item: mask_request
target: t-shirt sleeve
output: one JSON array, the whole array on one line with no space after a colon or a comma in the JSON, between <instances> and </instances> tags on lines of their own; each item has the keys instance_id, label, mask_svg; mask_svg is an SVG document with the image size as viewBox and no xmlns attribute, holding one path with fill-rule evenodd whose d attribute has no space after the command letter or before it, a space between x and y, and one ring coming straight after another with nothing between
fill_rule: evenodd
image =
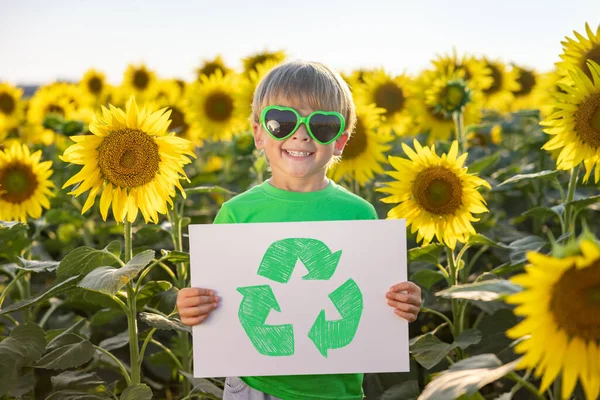
<instances>
[{"instance_id":1,"label":"t-shirt sleeve","mask_svg":"<svg viewBox=\"0 0 600 400\"><path fill-rule=\"evenodd\" d=\"M222 205L213 222L213 224L224 224L235 223L235 220L230 208L228 207L226 203Z\"/></svg>"}]
</instances>

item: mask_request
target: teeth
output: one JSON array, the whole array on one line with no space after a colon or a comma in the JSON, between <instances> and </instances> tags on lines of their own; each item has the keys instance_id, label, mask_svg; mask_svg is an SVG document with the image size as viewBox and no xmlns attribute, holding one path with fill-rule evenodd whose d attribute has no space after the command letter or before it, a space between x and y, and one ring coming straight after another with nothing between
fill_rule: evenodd
<instances>
[{"instance_id":1,"label":"teeth","mask_svg":"<svg viewBox=\"0 0 600 400\"><path fill-rule=\"evenodd\" d=\"M287 153L293 156L298 157L303 157L308 156L313 153L307 152L302 152L292 151L286 150Z\"/></svg>"}]
</instances>

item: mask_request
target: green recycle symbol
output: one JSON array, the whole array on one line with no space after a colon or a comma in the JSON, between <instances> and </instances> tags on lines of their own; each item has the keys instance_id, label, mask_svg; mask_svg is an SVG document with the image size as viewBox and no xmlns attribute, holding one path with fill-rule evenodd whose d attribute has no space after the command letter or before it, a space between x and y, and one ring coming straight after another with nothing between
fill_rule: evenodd
<instances>
[{"instance_id":1,"label":"green recycle symbol","mask_svg":"<svg viewBox=\"0 0 600 400\"><path fill-rule=\"evenodd\" d=\"M328 280L333 276L342 254L341 250L334 253L321 241L308 238L289 238L273 242L265 252L257 274L279 283L288 283L298 259L304 264L309 273L302 277L303 280ZM238 317L242 326L253 345L259 353L269 356L289 356L294 354L294 332L292 324L274 325L266 325L265 323L271 310L281 311L275 295L269 285L238 287L237 291L243 295L238 312ZM353 279L348 279L328 296L343 318L335 320L325 320L325 310L321 310L310 330L308 336L322 355L327 358L328 350L344 347L352 341L356 333L363 310L363 299L361 291Z\"/></svg>"}]
</instances>

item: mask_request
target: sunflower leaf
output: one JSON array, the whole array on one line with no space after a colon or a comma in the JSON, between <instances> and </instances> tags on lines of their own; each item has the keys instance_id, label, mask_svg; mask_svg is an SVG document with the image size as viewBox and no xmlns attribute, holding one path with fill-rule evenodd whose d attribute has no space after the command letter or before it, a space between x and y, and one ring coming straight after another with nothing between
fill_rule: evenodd
<instances>
[{"instance_id":1,"label":"sunflower leaf","mask_svg":"<svg viewBox=\"0 0 600 400\"><path fill-rule=\"evenodd\" d=\"M32 272L50 272L55 270L58 268L59 262L50 260L46 261L31 260L27 260L21 257L18 257L19 262L16 266L16 268L23 269Z\"/></svg>"},{"instance_id":2,"label":"sunflower leaf","mask_svg":"<svg viewBox=\"0 0 600 400\"><path fill-rule=\"evenodd\" d=\"M500 154L497 152L489 156L479 159L468 165L468 173L479 173L489 167L496 164L500 158Z\"/></svg>"},{"instance_id":3,"label":"sunflower leaf","mask_svg":"<svg viewBox=\"0 0 600 400\"><path fill-rule=\"evenodd\" d=\"M81 281L78 286L84 288L107 294L113 296L129 282L135 278L150 262L154 256L154 250L147 250L135 255L123 268L116 268L104 266L95 269L88 273Z\"/></svg>"},{"instance_id":4,"label":"sunflower leaf","mask_svg":"<svg viewBox=\"0 0 600 400\"><path fill-rule=\"evenodd\" d=\"M400 399L405 400L416 400L420 392L418 382L415 380L410 380L392 386L385 390L381 397L381 400L396 400Z\"/></svg>"},{"instance_id":5,"label":"sunflower leaf","mask_svg":"<svg viewBox=\"0 0 600 400\"><path fill-rule=\"evenodd\" d=\"M557 217L562 220L565 210L565 206L561 204L556 206L550 207L541 206L530 209L523 213L521 217L524 218L530 217L535 219L539 218L540 221L544 221L552 218Z\"/></svg>"},{"instance_id":6,"label":"sunflower leaf","mask_svg":"<svg viewBox=\"0 0 600 400\"><path fill-rule=\"evenodd\" d=\"M430 369L436 365L447 356L447 355L454 347L453 345L442 341L430 332L423 335L412 340L410 346L410 351L417 362L427 369Z\"/></svg>"},{"instance_id":7,"label":"sunflower leaf","mask_svg":"<svg viewBox=\"0 0 600 400\"><path fill-rule=\"evenodd\" d=\"M428 262L434 264L438 264L441 254L444 249L443 245L437 243L433 243L426 246L414 248L408 251L408 261L421 261Z\"/></svg>"},{"instance_id":8,"label":"sunflower leaf","mask_svg":"<svg viewBox=\"0 0 600 400\"><path fill-rule=\"evenodd\" d=\"M510 249L509 257L512 264L517 264L526 261L526 253L530 251L534 251L535 252L541 250L548 242L544 239L534 235L531 235L514 241L508 245Z\"/></svg>"},{"instance_id":9,"label":"sunflower leaf","mask_svg":"<svg viewBox=\"0 0 600 400\"><path fill-rule=\"evenodd\" d=\"M185 191L187 195L191 194L202 193L215 193L235 195L236 193L220 186L198 186L196 187L190 188L186 188Z\"/></svg>"},{"instance_id":10,"label":"sunflower leaf","mask_svg":"<svg viewBox=\"0 0 600 400\"><path fill-rule=\"evenodd\" d=\"M502 186L510 183L514 183L526 180L539 179L548 179L558 174L559 170L546 170L535 173L527 174L519 174L512 177L502 182L497 186Z\"/></svg>"},{"instance_id":11,"label":"sunflower leaf","mask_svg":"<svg viewBox=\"0 0 600 400\"><path fill-rule=\"evenodd\" d=\"M28 226L25 224L17 222L10 222L0 221L0 243L3 243L0 247L0 259L5 258L9 260L14 260L30 242L30 241L27 235Z\"/></svg>"},{"instance_id":12,"label":"sunflower leaf","mask_svg":"<svg viewBox=\"0 0 600 400\"><path fill-rule=\"evenodd\" d=\"M73 276L62 282L52 287L45 292L35 297L30 298L11 305L1 310L0 311L0 315L20 310L24 308L29 307L40 302L56 296L60 294L65 293L74 289L78 281L82 278L78 276Z\"/></svg>"},{"instance_id":13,"label":"sunflower leaf","mask_svg":"<svg viewBox=\"0 0 600 400\"><path fill-rule=\"evenodd\" d=\"M85 246L79 247L70 252L60 263L57 272L57 278L61 280L79 274L85 275L91 271L101 266L112 266L119 263L119 257L121 250L121 245L119 241L114 241L100 251L93 248Z\"/></svg>"},{"instance_id":14,"label":"sunflower leaf","mask_svg":"<svg viewBox=\"0 0 600 400\"><path fill-rule=\"evenodd\" d=\"M95 351L93 345L88 340L82 339L79 342L66 344L47 353L32 366L37 368L52 369L64 369L77 367L89 361L93 356Z\"/></svg>"},{"instance_id":15,"label":"sunflower leaf","mask_svg":"<svg viewBox=\"0 0 600 400\"><path fill-rule=\"evenodd\" d=\"M444 371L438 375L427 385L418 400L454 400L464 394L472 395L482 387L501 378L515 370L520 360L516 360L510 363L503 365L497 357L493 354L482 354L459 361L451 366L447 371Z\"/></svg>"},{"instance_id":16,"label":"sunflower leaf","mask_svg":"<svg viewBox=\"0 0 600 400\"><path fill-rule=\"evenodd\" d=\"M497 279L459 285L455 285L447 289L437 292L436 296L455 299L459 298L462 299L484 301L491 301L498 300L504 295L517 293L521 291L521 287L514 284L507 280Z\"/></svg>"},{"instance_id":17,"label":"sunflower leaf","mask_svg":"<svg viewBox=\"0 0 600 400\"><path fill-rule=\"evenodd\" d=\"M435 284L444 278L444 276L441 272L436 270L423 269L413 273L410 277L410 281L414 282L425 289L429 289Z\"/></svg>"},{"instance_id":18,"label":"sunflower leaf","mask_svg":"<svg viewBox=\"0 0 600 400\"><path fill-rule=\"evenodd\" d=\"M71 389L79 389L83 390L88 389L92 389L105 384L99 376L95 373L87 373L79 371L67 371L58 375L50 377L54 390Z\"/></svg>"},{"instance_id":19,"label":"sunflower leaf","mask_svg":"<svg viewBox=\"0 0 600 400\"><path fill-rule=\"evenodd\" d=\"M508 249L508 247L502 243L498 243L491 239L481 234L475 234L470 236L467 244L470 245L482 245L500 248Z\"/></svg>"},{"instance_id":20,"label":"sunflower leaf","mask_svg":"<svg viewBox=\"0 0 600 400\"><path fill-rule=\"evenodd\" d=\"M138 384L131 386L127 387L122 393L119 400L148 400L152 399L152 390L147 385L143 384Z\"/></svg>"},{"instance_id":21,"label":"sunflower leaf","mask_svg":"<svg viewBox=\"0 0 600 400\"><path fill-rule=\"evenodd\" d=\"M183 324L179 321L173 319L167 318L161 315L153 313L141 312L139 315L141 321L152 327L163 330L174 330L191 333L191 328Z\"/></svg>"},{"instance_id":22,"label":"sunflower leaf","mask_svg":"<svg viewBox=\"0 0 600 400\"><path fill-rule=\"evenodd\" d=\"M600 195L596 195L596 196L587 197L587 198L580 199L566 203L566 204L574 209L576 213L578 213L589 206L600 202Z\"/></svg>"},{"instance_id":23,"label":"sunflower leaf","mask_svg":"<svg viewBox=\"0 0 600 400\"><path fill-rule=\"evenodd\" d=\"M164 249L160 251L164 258L166 255L166 259L174 263L184 262L185 263L189 263L190 259L190 257L189 253L185 252L174 251L164 250Z\"/></svg>"},{"instance_id":24,"label":"sunflower leaf","mask_svg":"<svg viewBox=\"0 0 600 400\"><path fill-rule=\"evenodd\" d=\"M162 292L169 290L172 286L171 282L165 281L150 281L141 287L136 296L136 308L140 310L143 309L143 306L150 302L155 295Z\"/></svg>"},{"instance_id":25,"label":"sunflower leaf","mask_svg":"<svg viewBox=\"0 0 600 400\"><path fill-rule=\"evenodd\" d=\"M44 399L47 400L106 400L111 398L108 394L100 393L91 393L83 391L75 390L60 390L55 392L54 392Z\"/></svg>"}]
</instances>

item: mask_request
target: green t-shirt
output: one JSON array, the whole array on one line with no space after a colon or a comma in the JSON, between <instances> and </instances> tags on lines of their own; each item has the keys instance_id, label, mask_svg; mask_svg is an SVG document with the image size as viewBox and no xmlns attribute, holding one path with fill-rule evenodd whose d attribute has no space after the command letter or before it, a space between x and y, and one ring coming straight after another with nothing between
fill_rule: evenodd
<instances>
[{"instance_id":1,"label":"green t-shirt","mask_svg":"<svg viewBox=\"0 0 600 400\"><path fill-rule=\"evenodd\" d=\"M331 181L329 185L323 190L312 192L292 192L278 189L266 182L254 187L224 203L213 223L297 222L310 221L358 220L378 219L376 212L371 204ZM310 375L242 377L243 381L250 386L265 393L287 400L357 400L363 398L362 382L364 374L337 374L335 375Z\"/></svg>"}]
</instances>

